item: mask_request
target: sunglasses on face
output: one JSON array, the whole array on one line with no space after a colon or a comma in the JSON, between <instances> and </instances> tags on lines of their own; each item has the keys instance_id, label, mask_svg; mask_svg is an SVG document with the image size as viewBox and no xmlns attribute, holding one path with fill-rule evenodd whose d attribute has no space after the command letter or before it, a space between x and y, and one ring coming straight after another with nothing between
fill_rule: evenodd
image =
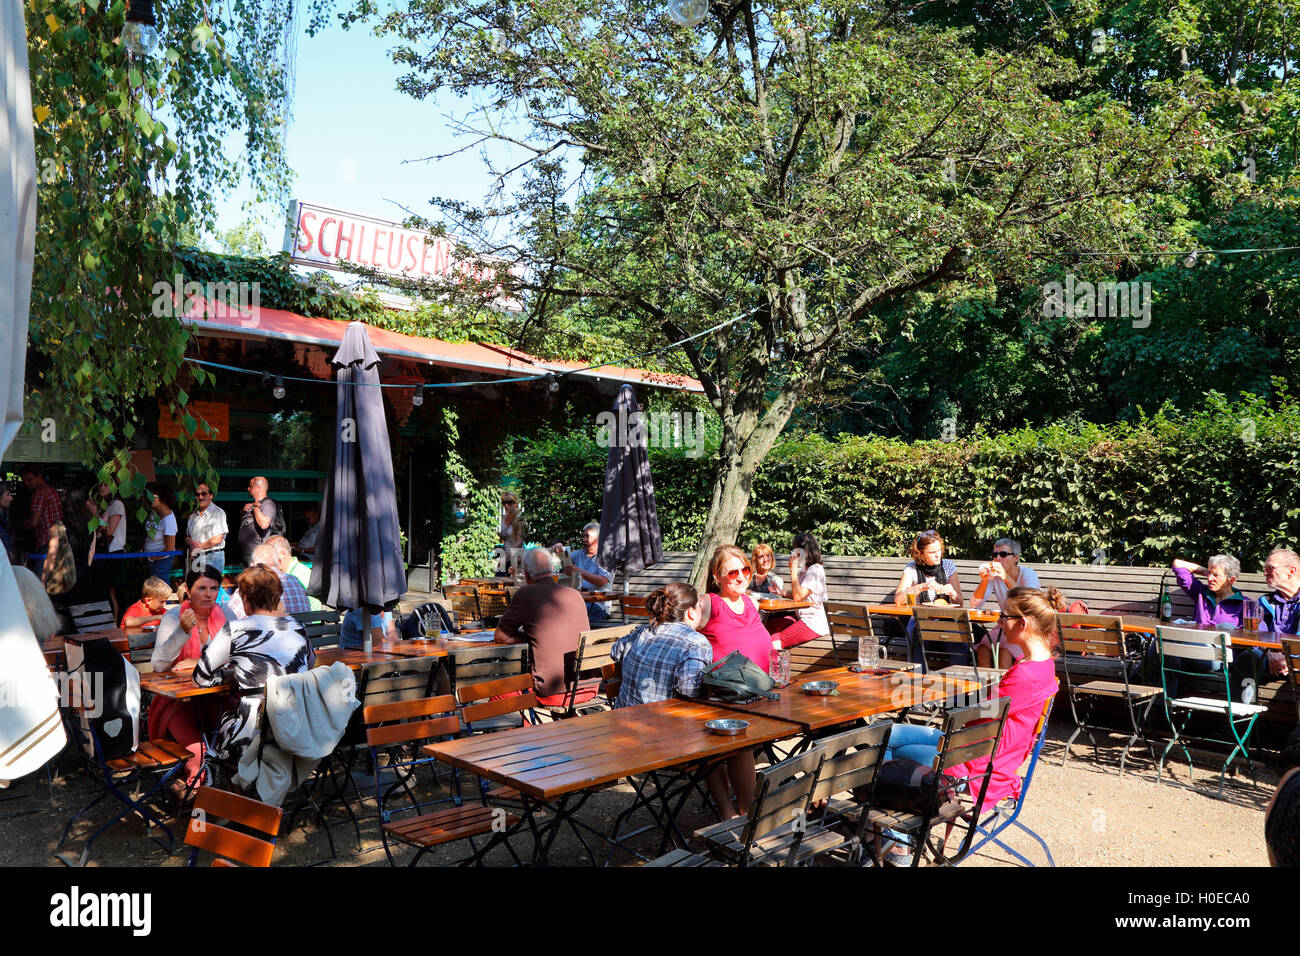
<instances>
[{"instance_id":1,"label":"sunglasses on face","mask_svg":"<svg viewBox=\"0 0 1300 956\"><path fill-rule=\"evenodd\" d=\"M723 577L727 580L736 580L750 576L751 572L748 568L742 568L744 567L725 571Z\"/></svg>"},{"instance_id":2,"label":"sunglasses on face","mask_svg":"<svg viewBox=\"0 0 1300 956\"><path fill-rule=\"evenodd\" d=\"M1013 552L1004 550L1000 551L993 551L990 556L994 558L999 558L1015 556Z\"/></svg>"},{"instance_id":3,"label":"sunglasses on face","mask_svg":"<svg viewBox=\"0 0 1300 956\"><path fill-rule=\"evenodd\" d=\"M1011 615L1004 613L999 613L998 617L999 621L1006 620L1023 620L1023 616L1015 615Z\"/></svg>"}]
</instances>

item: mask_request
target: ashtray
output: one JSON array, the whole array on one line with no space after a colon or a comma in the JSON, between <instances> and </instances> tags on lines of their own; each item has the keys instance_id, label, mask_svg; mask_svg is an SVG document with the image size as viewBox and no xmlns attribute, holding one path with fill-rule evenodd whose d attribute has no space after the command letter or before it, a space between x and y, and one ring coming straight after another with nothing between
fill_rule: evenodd
<instances>
[{"instance_id":1,"label":"ashtray","mask_svg":"<svg viewBox=\"0 0 1300 956\"><path fill-rule=\"evenodd\" d=\"M744 734L749 726L749 722L741 719L726 718L707 721L704 726L710 733L726 736L734 736Z\"/></svg>"},{"instance_id":2,"label":"ashtray","mask_svg":"<svg viewBox=\"0 0 1300 956\"><path fill-rule=\"evenodd\" d=\"M803 684L801 688L804 692L821 696L829 696L835 694L838 686L838 682L826 680L828 681L812 681Z\"/></svg>"}]
</instances>

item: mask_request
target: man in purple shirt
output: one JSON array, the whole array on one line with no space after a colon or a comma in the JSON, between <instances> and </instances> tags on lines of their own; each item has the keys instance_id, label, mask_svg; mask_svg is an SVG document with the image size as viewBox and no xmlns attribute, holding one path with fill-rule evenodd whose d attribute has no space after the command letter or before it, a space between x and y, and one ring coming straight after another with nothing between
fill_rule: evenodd
<instances>
[{"instance_id":1,"label":"man in purple shirt","mask_svg":"<svg viewBox=\"0 0 1300 956\"><path fill-rule=\"evenodd\" d=\"M1260 630L1280 634L1296 634L1300 627L1300 556L1290 549L1278 548L1269 554L1264 567L1265 578L1272 591L1260 598ZM1287 669L1286 660L1280 652L1258 648L1234 648L1233 670L1241 681L1240 701L1254 703L1256 686L1262 679L1285 676Z\"/></svg>"}]
</instances>

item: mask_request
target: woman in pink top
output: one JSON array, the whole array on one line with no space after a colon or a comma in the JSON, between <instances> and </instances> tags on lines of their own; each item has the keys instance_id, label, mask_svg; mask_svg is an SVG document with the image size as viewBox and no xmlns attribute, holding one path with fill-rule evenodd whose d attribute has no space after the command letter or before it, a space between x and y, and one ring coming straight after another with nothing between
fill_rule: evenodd
<instances>
[{"instance_id":1,"label":"woman in pink top","mask_svg":"<svg viewBox=\"0 0 1300 956\"><path fill-rule=\"evenodd\" d=\"M1035 742L1034 731L1047 699L1055 695L1058 688L1052 649L1057 640L1056 612L1044 592L1033 588L1020 587L1010 590L999 618L1004 640L1023 651L1023 655L1003 676L998 685L998 696L1011 698L1006 722L993 759L993 767L985 798L985 807L991 807L1006 796L1019 796L1022 781L1015 773L1028 756ZM937 728L896 723L891 732L885 758L908 758L928 765L933 763L941 735ZM987 764L980 761L951 768L949 775L959 778L982 774ZM896 856L911 859L911 852L899 852Z\"/></svg>"},{"instance_id":2,"label":"woman in pink top","mask_svg":"<svg viewBox=\"0 0 1300 956\"><path fill-rule=\"evenodd\" d=\"M211 565L200 570L190 572L186 580L189 598L177 608L167 612L160 621L151 661L154 671L190 673L201 658L205 646L227 621L216 600L221 583L221 572ZM185 772L187 786L194 787L200 782L203 754L203 727L213 728L223 709L220 695L211 695L195 700L177 700L155 694L149 709L148 729L150 738L169 737L191 752Z\"/></svg>"},{"instance_id":3,"label":"woman in pink top","mask_svg":"<svg viewBox=\"0 0 1300 956\"><path fill-rule=\"evenodd\" d=\"M748 557L740 548L725 544L716 550L711 561L708 600L701 603L702 619L698 629L710 642L715 663L738 650L766 672L769 668L772 638L764 627L757 605L747 593L752 572ZM754 795L755 765L753 752L746 749L735 754L707 778L708 787L723 820L747 814ZM731 795L732 787L735 791L734 804Z\"/></svg>"}]
</instances>

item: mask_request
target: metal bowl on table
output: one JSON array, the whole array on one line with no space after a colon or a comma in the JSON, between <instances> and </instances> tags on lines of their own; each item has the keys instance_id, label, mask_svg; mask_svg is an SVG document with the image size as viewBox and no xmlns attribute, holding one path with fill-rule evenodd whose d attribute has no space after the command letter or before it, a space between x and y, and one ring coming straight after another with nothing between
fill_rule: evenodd
<instances>
[{"instance_id":1,"label":"metal bowl on table","mask_svg":"<svg viewBox=\"0 0 1300 956\"><path fill-rule=\"evenodd\" d=\"M705 727L710 733L726 736L737 736L745 733L749 725L748 721L740 719L725 718L706 721Z\"/></svg>"},{"instance_id":2,"label":"metal bowl on table","mask_svg":"<svg viewBox=\"0 0 1300 956\"><path fill-rule=\"evenodd\" d=\"M837 690L838 682L827 680L805 682L802 686L802 690L807 693L819 696L829 696Z\"/></svg>"}]
</instances>

